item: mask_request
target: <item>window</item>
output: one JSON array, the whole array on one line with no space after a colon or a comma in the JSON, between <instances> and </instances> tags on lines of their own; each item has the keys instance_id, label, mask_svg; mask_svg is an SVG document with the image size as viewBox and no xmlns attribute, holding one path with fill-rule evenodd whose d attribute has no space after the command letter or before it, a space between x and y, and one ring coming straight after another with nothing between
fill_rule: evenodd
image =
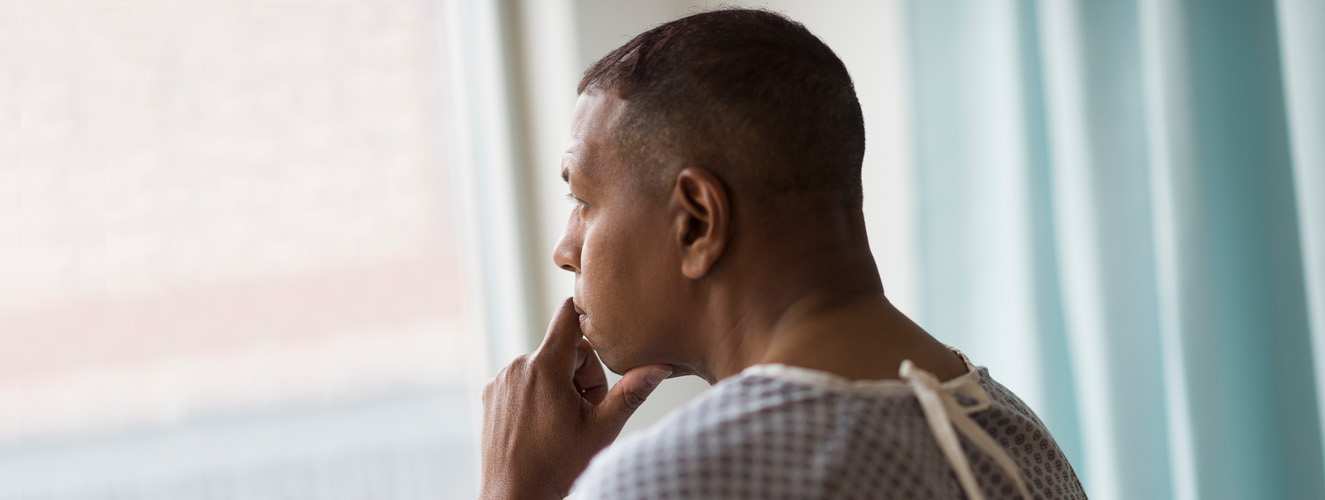
<instances>
[{"instance_id":1,"label":"window","mask_svg":"<svg viewBox=\"0 0 1325 500\"><path fill-rule=\"evenodd\" d=\"M113 2L62 0L47 2L7 2L0 12L0 223L0 498L430 498L471 498L477 470L472 402L465 380L473 329L454 216L448 79L441 7L434 2L265 1Z\"/></svg>"}]
</instances>

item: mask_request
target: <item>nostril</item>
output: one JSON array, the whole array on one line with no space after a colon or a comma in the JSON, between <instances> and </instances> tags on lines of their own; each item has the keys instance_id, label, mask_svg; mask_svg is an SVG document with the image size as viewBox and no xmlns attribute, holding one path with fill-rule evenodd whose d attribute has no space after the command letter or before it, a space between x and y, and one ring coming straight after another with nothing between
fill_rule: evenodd
<instances>
[{"instance_id":1,"label":"nostril","mask_svg":"<svg viewBox=\"0 0 1325 500\"><path fill-rule=\"evenodd\" d=\"M562 265L561 268L567 271L574 272L577 270L572 266L570 265Z\"/></svg>"}]
</instances>

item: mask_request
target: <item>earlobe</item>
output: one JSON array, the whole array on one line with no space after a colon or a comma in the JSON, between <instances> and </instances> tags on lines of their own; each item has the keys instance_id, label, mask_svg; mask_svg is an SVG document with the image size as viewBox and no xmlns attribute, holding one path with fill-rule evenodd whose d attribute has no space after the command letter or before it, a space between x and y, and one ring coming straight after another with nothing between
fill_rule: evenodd
<instances>
[{"instance_id":1,"label":"earlobe","mask_svg":"<svg viewBox=\"0 0 1325 500\"><path fill-rule=\"evenodd\" d=\"M681 271L687 278L698 279L707 275L724 252L729 236L728 230L730 223L730 203L725 186L711 171L697 167L685 167L677 173L671 196L675 217L675 243L679 245L681 257Z\"/></svg>"}]
</instances>

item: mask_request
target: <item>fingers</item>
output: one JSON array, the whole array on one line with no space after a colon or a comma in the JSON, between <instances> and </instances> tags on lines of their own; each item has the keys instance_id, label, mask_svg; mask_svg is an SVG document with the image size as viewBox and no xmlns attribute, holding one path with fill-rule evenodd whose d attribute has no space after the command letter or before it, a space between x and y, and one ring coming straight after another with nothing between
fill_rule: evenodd
<instances>
[{"instance_id":1,"label":"fingers","mask_svg":"<svg viewBox=\"0 0 1325 500\"><path fill-rule=\"evenodd\" d=\"M572 298L567 298L553 315L543 341L538 350L534 353L534 357L561 374L570 376L579 364L575 353L583 334L579 326L579 315L575 310Z\"/></svg>"},{"instance_id":2,"label":"fingers","mask_svg":"<svg viewBox=\"0 0 1325 500\"><path fill-rule=\"evenodd\" d=\"M672 367L668 365L643 365L627 371L615 385L611 387L603 401L595 407L594 412L597 418L619 429L634 412L647 398L660 383L672 373Z\"/></svg>"},{"instance_id":3,"label":"fingers","mask_svg":"<svg viewBox=\"0 0 1325 500\"><path fill-rule=\"evenodd\" d=\"M582 340L577 349L576 363L573 377L574 385L583 397L591 404L598 405L603 401L608 392L608 386L607 379L597 356L591 344L586 340Z\"/></svg>"},{"instance_id":4,"label":"fingers","mask_svg":"<svg viewBox=\"0 0 1325 500\"><path fill-rule=\"evenodd\" d=\"M567 298L554 314L542 343L533 357L535 362L548 369L552 369L569 376L580 395L594 406L597 415L620 427L660 383L672 373L670 365L645 365L628 370L619 382L609 388L606 377L591 344L584 340L575 306L572 298Z\"/></svg>"}]
</instances>

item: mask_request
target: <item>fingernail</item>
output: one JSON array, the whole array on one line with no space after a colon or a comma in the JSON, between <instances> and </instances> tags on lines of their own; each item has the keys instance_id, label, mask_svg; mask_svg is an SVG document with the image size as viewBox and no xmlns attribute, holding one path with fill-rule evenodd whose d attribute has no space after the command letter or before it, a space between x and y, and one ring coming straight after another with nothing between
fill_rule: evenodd
<instances>
[{"instance_id":1,"label":"fingernail","mask_svg":"<svg viewBox=\"0 0 1325 500\"><path fill-rule=\"evenodd\" d=\"M672 373L670 370L659 369L655 368L650 371L645 377L648 384L652 386L657 386Z\"/></svg>"}]
</instances>

